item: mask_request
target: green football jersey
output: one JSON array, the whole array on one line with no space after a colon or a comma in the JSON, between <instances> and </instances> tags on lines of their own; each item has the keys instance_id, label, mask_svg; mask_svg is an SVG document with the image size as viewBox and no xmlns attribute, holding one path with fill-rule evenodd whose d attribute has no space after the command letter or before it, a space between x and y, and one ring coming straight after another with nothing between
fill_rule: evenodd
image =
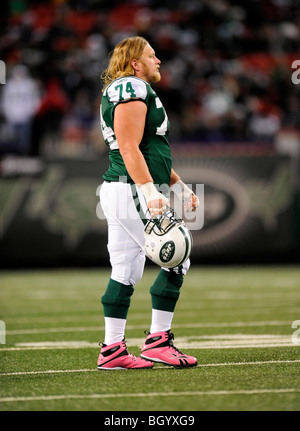
<instances>
[{"instance_id":1,"label":"green football jersey","mask_svg":"<svg viewBox=\"0 0 300 431\"><path fill-rule=\"evenodd\" d=\"M169 129L169 121L165 110L160 100L150 85L145 81L139 78L132 76L115 79L105 90L101 102L100 110L101 126L104 139L109 148L110 167L103 176L104 180L112 182L126 181L132 184L133 182L127 171L122 157L119 150L119 146L114 131L114 109L120 103L128 102L132 100L142 100L147 106L147 111L145 127L143 137L139 147L145 159L155 184L159 186L163 184L170 185L170 177L172 166L171 152L168 139Z\"/></svg>"}]
</instances>

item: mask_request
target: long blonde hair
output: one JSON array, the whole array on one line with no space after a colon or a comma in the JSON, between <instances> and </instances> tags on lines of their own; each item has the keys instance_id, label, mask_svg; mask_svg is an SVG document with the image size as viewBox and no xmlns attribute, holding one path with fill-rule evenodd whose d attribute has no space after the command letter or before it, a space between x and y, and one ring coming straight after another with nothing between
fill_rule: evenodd
<instances>
[{"instance_id":1,"label":"long blonde hair","mask_svg":"<svg viewBox=\"0 0 300 431\"><path fill-rule=\"evenodd\" d=\"M106 70L102 73L101 77L104 82L103 92L112 81L118 78L131 75L134 76L134 70L131 64L131 60L135 59L139 60L143 53L145 47L148 43L148 41L142 37L138 36L134 36L125 39L116 46L113 51L110 57L108 66Z\"/></svg>"}]
</instances>

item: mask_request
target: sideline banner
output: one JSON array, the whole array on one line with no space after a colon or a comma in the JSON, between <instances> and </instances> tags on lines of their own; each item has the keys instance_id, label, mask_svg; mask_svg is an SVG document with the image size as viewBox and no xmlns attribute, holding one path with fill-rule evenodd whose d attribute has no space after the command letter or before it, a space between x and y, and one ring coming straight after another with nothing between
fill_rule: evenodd
<instances>
[{"instance_id":1,"label":"sideline banner","mask_svg":"<svg viewBox=\"0 0 300 431\"><path fill-rule=\"evenodd\" d=\"M210 259L219 261L236 263L250 261L259 262L270 262L280 260L286 262L299 260L300 239L299 228L299 201L292 166L289 157L283 156L263 156L247 157L211 157L205 158L183 157L175 159L174 168L181 173L185 181L204 184L205 191L204 226L202 230L193 232L194 242L194 255L201 261L209 262Z\"/></svg>"},{"instance_id":2,"label":"sideline banner","mask_svg":"<svg viewBox=\"0 0 300 431\"><path fill-rule=\"evenodd\" d=\"M99 187L102 182L102 175L107 167L107 156L93 161L67 160L54 160L43 162L37 160L9 158L2 160L0 167L0 239L1 267L51 266L62 265L105 265L109 263L107 249L107 227L99 202ZM299 225L299 195L294 185L290 159L284 156L218 157L181 156L174 154L174 169L180 173L182 180L192 185L196 191L198 185L204 185L204 226L200 229L192 231L194 242L192 257L194 263L287 262L299 261L300 242Z\"/></svg>"}]
</instances>

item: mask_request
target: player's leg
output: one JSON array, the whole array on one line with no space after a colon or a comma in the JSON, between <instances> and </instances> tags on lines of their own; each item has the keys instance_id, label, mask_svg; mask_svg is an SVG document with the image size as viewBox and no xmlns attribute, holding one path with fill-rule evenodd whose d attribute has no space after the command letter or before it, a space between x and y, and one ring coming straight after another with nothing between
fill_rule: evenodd
<instances>
[{"instance_id":1,"label":"player's leg","mask_svg":"<svg viewBox=\"0 0 300 431\"><path fill-rule=\"evenodd\" d=\"M143 225L136 211L130 185L125 183L104 183L101 188L100 197L102 208L108 223L108 248L112 270L110 279L105 293L102 298L105 320L105 344L110 344L123 340L124 336L126 321L131 298L134 290L134 286L141 278L144 270L145 260L145 253L143 249L144 236L143 233Z\"/></svg>"},{"instance_id":2,"label":"player's leg","mask_svg":"<svg viewBox=\"0 0 300 431\"><path fill-rule=\"evenodd\" d=\"M105 184L102 186L100 196L102 207L108 223L108 248L112 270L111 275L106 291L101 299L103 306L105 325L105 340L101 350L98 362L98 369L111 369L146 368L152 368L153 364L129 354L127 350L124 338L128 311L135 284L139 281L143 273L145 261L145 254L139 243L132 236L139 237L143 232L143 225L139 226L134 218L130 217L130 214L125 214L125 210L131 206L132 194L131 196L130 186L120 183ZM132 230L135 235L130 235Z\"/></svg>"},{"instance_id":3,"label":"player's leg","mask_svg":"<svg viewBox=\"0 0 300 431\"><path fill-rule=\"evenodd\" d=\"M143 251L135 241L130 236L120 223L113 220L108 220L109 239L108 248L112 270L110 279L105 292L101 299L103 306L105 321L105 344L111 344L124 340L126 322L129 306L130 308L131 297L134 291L134 286L141 278L143 273L145 261L145 255Z\"/></svg>"},{"instance_id":4,"label":"player's leg","mask_svg":"<svg viewBox=\"0 0 300 431\"><path fill-rule=\"evenodd\" d=\"M154 283L151 287L150 290L152 302L152 318L150 331L151 333L169 330L171 327L174 313L177 302L180 296L180 290L184 281L184 277L188 271L190 266L190 260L188 260L182 265L174 269L161 268L161 269Z\"/></svg>"},{"instance_id":5,"label":"player's leg","mask_svg":"<svg viewBox=\"0 0 300 431\"><path fill-rule=\"evenodd\" d=\"M180 295L180 290L183 284L185 276L190 266L190 262L188 259L184 264L176 268L170 269L162 268L150 291L152 299L152 320L149 334L146 331L147 338L143 347L141 356L145 359L181 368L197 366L197 359L191 356L184 354L174 346L173 342L174 336L171 330L172 322L176 305Z\"/></svg>"},{"instance_id":6,"label":"player's leg","mask_svg":"<svg viewBox=\"0 0 300 431\"><path fill-rule=\"evenodd\" d=\"M128 353L125 341L125 331L128 311L132 294L134 290L134 286L142 276L145 258L142 251L122 227L113 225L109 229L111 239L109 245L110 260L112 267L111 279L110 279L105 293L101 299L103 306L105 325L105 340L102 346L97 365L99 370L138 369L145 369L153 367L153 363L144 360Z\"/></svg>"}]
</instances>

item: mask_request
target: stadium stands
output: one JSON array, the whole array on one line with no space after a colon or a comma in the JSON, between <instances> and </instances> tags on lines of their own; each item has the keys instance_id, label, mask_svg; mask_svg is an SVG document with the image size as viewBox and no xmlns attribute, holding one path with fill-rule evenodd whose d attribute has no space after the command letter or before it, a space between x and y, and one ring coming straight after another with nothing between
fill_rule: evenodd
<instances>
[{"instance_id":1,"label":"stadium stands","mask_svg":"<svg viewBox=\"0 0 300 431\"><path fill-rule=\"evenodd\" d=\"M258 142L263 146L272 145L278 134L285 130L298 132L300 121L300 85L293 84L291 80L293 60L300 59L300 2L289 0L244 1L240 0L159 0L133 0L129 1L105 0L76 0L28 1L10 1L10 8L2 20L0 57L7 65L7 82L16 65L26 65L38 85L41 95L41 105L37 110L33 127L33 139L31 154L58 152L68 153L74 151L92 153L102 150L104 145L99 132L99 102L101 95L101 82L99 77L107 62L107 56L117 42L130 35L142 35L148 39L162 61L162 81L156 86L166 108L171 122L171 134L173 143L193 142L199 145L214 143L239 143L245 147ZM0 133L0 151L5 152L15 148L9 139L13 140L7 125L7 120L2 109ZM49 89L55 83L56 100L49 101ZM41 121L48 126L41 130Z\"/></svg>"}]
</instances>

